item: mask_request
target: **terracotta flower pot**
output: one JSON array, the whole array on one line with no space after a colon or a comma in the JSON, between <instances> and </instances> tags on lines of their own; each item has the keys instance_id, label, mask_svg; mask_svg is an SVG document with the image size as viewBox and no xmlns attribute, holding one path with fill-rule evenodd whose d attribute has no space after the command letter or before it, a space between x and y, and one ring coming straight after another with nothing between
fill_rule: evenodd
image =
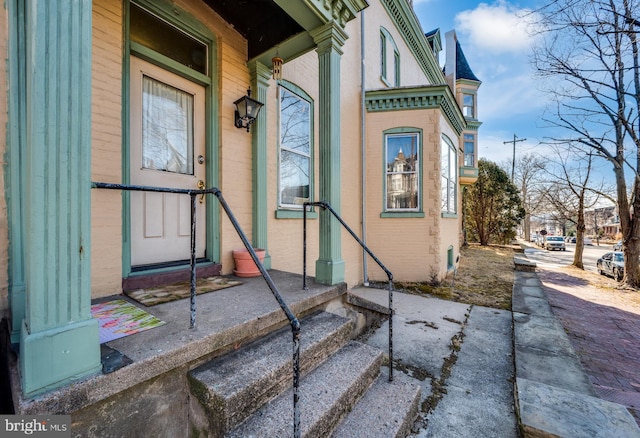
<instances>
[{"instance_id":1,"label":"terracotta flower pot","mask_svg":"<svg viewBox=\"0 0 640 438\"><path fill-rule=\"evenodd\" d=\"M239 249L237 250L233 250L233 255L235 266L234 274L239 277L253 277L261 275L261 274L258 268L247 249ZM267 250L261 249L254 249L259 260L262 264Z\"/></svg>"}]
</instances>

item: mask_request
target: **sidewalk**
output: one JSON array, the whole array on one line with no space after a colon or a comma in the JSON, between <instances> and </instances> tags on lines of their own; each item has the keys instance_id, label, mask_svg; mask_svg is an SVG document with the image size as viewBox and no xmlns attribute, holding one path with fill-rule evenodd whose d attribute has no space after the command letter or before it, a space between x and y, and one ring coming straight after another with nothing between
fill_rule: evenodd
<instances>
[{"instance_id":1,"label":"sidewalk","mask_svg":"<svg viewBox=\"0 0 640 438\"><path fill-rule=\"evenodd\" d=\"M621 303L614 295L604 290L595 290L582 281L563 272L545 269L539 269L538 273L553 312L566 330L570 340L581 361L598 397L627 407L640 426L640 310ZM636 294L640 292L629 291Z\"/></svg>"}]
</instances>

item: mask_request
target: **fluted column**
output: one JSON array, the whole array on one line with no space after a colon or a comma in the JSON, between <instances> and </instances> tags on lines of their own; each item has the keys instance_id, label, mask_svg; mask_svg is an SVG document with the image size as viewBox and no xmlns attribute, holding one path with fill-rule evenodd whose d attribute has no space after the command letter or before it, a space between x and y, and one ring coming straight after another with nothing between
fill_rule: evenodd
<instances>
[{"instance_id":1,"label":"fluted column","mask_svg":"<svg viewBox=\"0 0 640 438\"><path fill-rule=\"evenodd\" d=\"M252 138L252 245L256 248L261 248L267 250L263 262L266 269L271 269L271 259L268 249L267 178L267 117L268 109L267 94L271 72L267 67L258 62L252 62L249 66L251 75L252 97L264 104L256 120L251 127Z\"/></svg>"},{"instance_id":2,"label":"fluted column","mask_svg":"<svg viewBox=\"0 0 640 438\"><path fill-rule=\"evenodd\" d=\"M340 213L341 200L340 117L340 64L342 52L341 48L347 37L343 30L333 21L309 33L316 43L319 60L319 200L328 202L336 212ZM316 262L316 281L323 284L335 284L345 281L345 267L341 255L341 232L340 223L326 210L320 208L319 221L320 234L319 239L319 258Z\"/></svg>"},{"instance_id":3,"label":"fluted column","mask_svg":"<svg viewBox=\"0 0 640 438\"><path fill-rule=\"evenodd\" d=\"M91 68L92 0L51 1L47 0L25 0L26 116L26 137L24 141L24 214L25 278L26 299L19 357L23 391L27 396L60 386L101 369L98 324L91 316L90 254L91 210Z\"/></svg>"}]
</instances>

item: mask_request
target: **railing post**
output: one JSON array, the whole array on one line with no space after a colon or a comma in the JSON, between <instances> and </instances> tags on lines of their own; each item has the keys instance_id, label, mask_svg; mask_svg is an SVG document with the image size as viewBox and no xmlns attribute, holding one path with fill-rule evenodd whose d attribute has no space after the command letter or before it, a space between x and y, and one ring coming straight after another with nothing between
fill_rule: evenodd
<instances>
[{"instance_id":1,"label":"railing post","mask_svg":"<svg viewBox=\"0 0 640 438\"><path fill-rule=\"evenodd\" d=\"M388 283L389 297L389 340L388 344L389 356L389 382L393 382L393 318L394 314L393 309L393 288L392 281L390 278Z\"/></svg>"},{"instance_id":2,"label":"railing post","mask_svg":"<svg viewBox=\"0 0 640 438\"><path fill-rule=\"evenodd\" d=\"M192 193L190 194L191 206L191 247L190 270L191 268L190 277L190 329L194 329L196 320L196 195Z\"/></svg>"},{"instance_id":3,"label":"railing post","mask_svg":"<svg viewBox=\"0 0 640 438\"><path fill-rule=\"evenodd\" d=\"M306 273L307 267L307 203L303 203L303 290L309 290L306 283L307 277Z\"/></svg>"}]
</instances>

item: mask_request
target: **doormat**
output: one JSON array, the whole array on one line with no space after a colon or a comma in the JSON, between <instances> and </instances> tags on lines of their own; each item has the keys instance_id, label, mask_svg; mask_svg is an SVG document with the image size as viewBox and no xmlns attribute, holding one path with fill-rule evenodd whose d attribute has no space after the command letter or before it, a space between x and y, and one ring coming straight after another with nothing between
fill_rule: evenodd
<instances>
[{"instance_id":1,"label":"doormat","mask_svg":"<svg viewBox=\"0 0 640 438\"><path fill-rule=\"evenodd\" d=\"M100 344L104 343L166 324L164 322L147 312L124 300L119 299L92 305L91 310L93 318L98 319L100 328L99 327Z\"/></svg>"},{"instance_id":2,"label":"doormat","mask_svg":"<svg viewBox=\"0 0 640 438\"><path fill-rule=\"evenodd\" d=\"M170 285L132 291L126 292L127 296L148 307L167 302L173 301L190 297L190 282L181 282ZM196 294L198 295L242 284L242 281L234 280L220 276L197 279L196 284Z\"/></svg>"}]
</instances>

